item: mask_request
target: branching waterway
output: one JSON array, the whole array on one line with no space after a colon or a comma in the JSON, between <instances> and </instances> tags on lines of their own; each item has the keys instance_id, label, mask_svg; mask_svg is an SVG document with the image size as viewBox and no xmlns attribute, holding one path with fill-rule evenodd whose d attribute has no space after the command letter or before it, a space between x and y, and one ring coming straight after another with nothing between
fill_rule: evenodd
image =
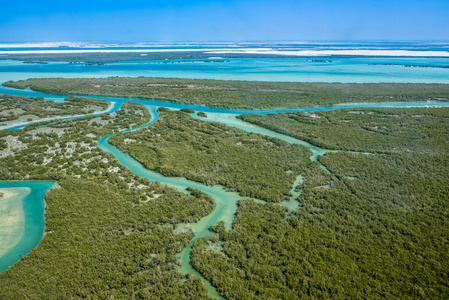
<instances>
[{"instance_id":1,"label":"branching waterway","mask_svg":"<svg viewBox=\"0 0 449 300\"><path fill-rule=\"evenodd\" d=\"M195 270L190 263L190 257L193 245L195 241L210 234L209 227L223 221L227 230L231 230L237 209L237 202L244 197L234 192L230 192L221 186L208 186L182 178L166 177L145 168L137 161L128 155L109 144L108 140L111 135L99 139L98 145L101 149L114 155L122 165L126 166L133 172L141 177L167 185L188 194L187 188L192 187L210 195L216 203L213 211L196 223L190 224L178 224L176 231L193 230L194 236L188 245L178 256L181 262L179 270L185 274L192 274L198 278L201 278L212 296L219 299L223 299L210 283L202 277L200 273ZM247 131L281 139L290 143L298 144L308 148L311 152L310 160L316 161L319 156L335 150L322 149L306 142L247 123L236 118L238 114L246 113L265 114L270 113L302 111L309 112L349 108L372 107L406 107L449 106L449 102L435 101L431 102L399 103L351 104L292 109L254 110L237 110L216 108L194 105L190 105L159 101L122 98L98 97L112 102L109 112L117 111L126 100L144 104L151 113L151 119L147 124L126 131L138 130L145 127L158 120L157 108L164 106L174 109L189 108L207 113L207 118L198 118L204 121L213 122L218 122ZM292 195L291 199L280 204L292 210L298 209L299 204L296 198L301 194L295 189L302 179L301 174L297 179L291 191ZM38 93L27 91L27 96L44 96L48 99L54 99L54 95ZM38 240L42 238L43 224ZM15 254L14 247L8 254ZM14 90L8 90L14 95ZM24 95L21 90L18 94ZM325 171L330 171L324 166ZM39 218L43 219L41 213ZM1 259L3 262L4 255Z\"/></svg>"},{"instance_id":2,"label":"branching waterway","mask_svg":"<svg viewBox=\"0 0 449 300\"><path fill-rule=\"evenodd\" d=\"M190 263L190 257L193 245L195 241L210 234L209 227L223 221L227 230L231 229L237 210L237 203L242 197L236 193L227 191L221 186L208 186L182 178L171 178L163 176L155 172L148 170L133 158L107 143L110 135L101 139L97 144L101 149L114 155L122 165L127 166L131 171L140 176L151 180L155 180L186 193L188 187L192 187L210 195L214 199L215 205L214 210L207 216L203 218L198 222L193 224L179 224L177 230L193 229L195 235L188 245L181 253L178 257L181 261L180 271L185 274L193 274L196 278L201 278L212 296L219 299L223 299L209 282L202 277L200 273L196 271ZM222 113L208 113L208 118L200 118L203 120L213 122L218 122L250 132L253 132L281 139L288 142L298 144L306 147L311 150L311 161L317 161L317 157L333 150L322 149L306 142L247 123L236 118L236 114ZM292 195L290 201L285 201L279 204L292 210L296 209L300 206L296 199L301 193L296 191L296 187L303 180L300 174L295 182L291 191ZM146 105L152 116L150 122L147 124L131 130L137 130L147 126L156 121L159 117L156 106L151 105ZM356 103L351 107L359 107ZM325 170L330 172L326 167L322 165ZM322 110L322 108L316 108L316 110Z\"/></svg>"},{"instance_id":3,"label":"branching waterway","mask_svg":"<svg viewBox=\"0 0 449 300\"><path fill-rule=\"evenodd\" d=\"M139 162L108 143L108 140L111 134L99 140L98 145L101 149L114 155L122 165L126 166L133 172L141 177L154 181L158 181L188 194L187 188L192 187L210 195L214 199L215 205L214 210L207 216L203 218L198 222L193 224L179 224L177 230L185 230L190 229L194 231L195 235L186 248L180 253L179 257L181 261L180 271L185 274L192 274L198 278L201 278L212 296L219 299L223 299L208 281L203 278L190 264L190 257L193 245L195 241L210 234L209 227L223 221L227 230L231 230L237 209L237 201L243 198L238 193L226 191L223 186L208 186L182 178L172 178L163 176L155 172L146 169ZM290 142L311 147L312 153L311 159L315 160L318 155L325 153L324 150L312 146L302 141L269 131L247 123L234 118L235 122L241 124L238 128L252 132L256 132L284 139ZM156 107L147 105L152 117L148 124L127 131L137 130L147 126L156 121L159 117ZM300 194L294 193L291 200L282 204L292 209L299 207L295 198ZM206 121L220 121L220 115L214 115L214 117ZM222 123L227 124L233 118L224 118ZM298 177L292 190L298 185L302 177ZM249 130L253 127L258 130Z\"/></svg>"}]
</instances>

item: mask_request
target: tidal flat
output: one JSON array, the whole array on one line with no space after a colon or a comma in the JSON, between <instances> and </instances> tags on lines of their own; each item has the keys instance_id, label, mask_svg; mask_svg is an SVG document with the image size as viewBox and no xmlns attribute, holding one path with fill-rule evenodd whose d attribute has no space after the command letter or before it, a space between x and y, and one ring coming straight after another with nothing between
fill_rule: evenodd
<instances>
[{"instance_id":1,"label":"tidal flat","mask_svg":"<svg viewBox=\"0 0 449 300\"><path fill-rule=\"evenodd\" d=\"M0 181L0 192L4 194L0 201L0 272L4 271L7 269L37 246L43 237L45 232L45 202L44 197L47 191L56 185L54 181L25 181Z\"/></svg>"},{"instance_id":2,"label":"tidal flat","mask_svg":"<svg viewBox=\"0 0 449 300\"><path fill-rule=\"evenodd\" d=\"M0 257L12 249L16 245L18 244L24 234L25 222L25 215L22 206L22 200L32 191L28 188L24 187L18 188L0 188L0 194L3 194L0 198Z\"/></svg>"}]
</instances>

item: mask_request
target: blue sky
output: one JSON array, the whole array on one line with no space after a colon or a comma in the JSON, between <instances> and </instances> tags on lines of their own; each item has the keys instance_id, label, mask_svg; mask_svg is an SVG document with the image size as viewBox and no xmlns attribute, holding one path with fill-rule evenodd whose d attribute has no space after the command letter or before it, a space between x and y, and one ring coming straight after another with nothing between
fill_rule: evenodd
<instances>
[{"instance_id":1,"label":"blue sky","mask_svg":"<svg viewBox=\"0 0 449 300\"><path fill-rule=\"evenodd\" d=\"M181 1L172 0L162 1L158 0L134 1L130 0L110 1L81 0L73 1L44 1L4 1L1 6L0 19L0 42L47 41L119 41L123 42L158 41L274 41L372 40L449 40L449 0L388 0L367 1L343 0L337 1L321 0L297 1L283 0L252 0L244 1L230 0L208 1L199 0Z\"/></svg>"}]
</instances>

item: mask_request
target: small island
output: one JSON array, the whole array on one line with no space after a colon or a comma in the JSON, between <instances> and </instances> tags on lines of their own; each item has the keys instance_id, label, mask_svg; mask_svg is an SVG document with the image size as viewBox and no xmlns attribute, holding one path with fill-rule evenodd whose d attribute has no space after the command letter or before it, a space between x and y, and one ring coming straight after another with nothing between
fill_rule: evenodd
<instances>
[{"instance_id":1,"label":"small island","mask_svg":"<svg viewBox=\"0 0 449 300\"><path fill-rule=\"evenodd\" d=\"M380 84L366 83L329 83L295 82L234 81L228 80L187 79L177 78L134 77L109 77L105 78L37 78L25 80L3 82L3 86L19 89L29 88L34 91L67 95L67 94L139 98L141 99L167 101L177 103L204 105L214 107L241 109L261 109L284 108L311 107L321 105L328 105L350 103L409 102L449 99L449 84L394 83L384 83Z\"/></svg>"},{"instance_id":2,"label":"small island","mask_svg":"<svg viewBox=\"0 0 449 300\"><path fill-rule=\"evenodd\" d=\"M25 61L22 63L27 64L48 64L48 62L38 61Z\"/></svg>"},{"instance_id":3,"label":"small island","mask_svg":"<svg viewBox=\"0 0 449 300\"><path fill-rule=\"evenodd\" d=\"M426 65L408 64L402 64L384 63L373 63L368 65L374 65L374 66L378 65L385 66L395 66L402 67L419 68L449 68L449 66L441 65Z\"/></svg>"}]
</instances>

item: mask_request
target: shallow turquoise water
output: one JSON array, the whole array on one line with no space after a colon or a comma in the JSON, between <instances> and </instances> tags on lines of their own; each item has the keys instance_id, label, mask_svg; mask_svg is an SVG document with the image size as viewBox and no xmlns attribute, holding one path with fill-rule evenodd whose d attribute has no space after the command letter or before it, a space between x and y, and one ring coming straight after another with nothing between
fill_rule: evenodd
<instances>
[{"instance_id":1,"label":"shallow turquoise water","mask_svg":"<svg viewBox=\"0 0 449 300\"><path fill-rule=\"evenodd\" d=\"M0 188L11 188L26 187L31 189L30 193L22 199L22 205L25 216L25 231L23 236L19 243L7 253L0 258L0 272L5 270L17 261L23 256L28 254L34 247L36 247L42 238L45 230L45 224L44 211L45 207L44 196L49 189L55 185L55 181L28 181L18 182L14 181L12 182L0 182Z\"/></svg>"},{"instance_id":2,"label":"shallow turquoise water","mask_svg":"<svg viewBox=\"0 0 449 300\"><path fill-rule=\"evenodd\" d=\"M332 61L331 63L315 62L323 58L311 57L309 58L251 58L231 59L227 62L207 63L159 64L151 63L147 61L129 62L117 62L100 65L71 64L63 62L50 62L44 65L36 64L24 64L20 61L14 61L6 60L0 61L0 82L31 78L54 77L80 77L139 76L206 79L239 80L314 82L406 82L435 83L449 83L449 68L414 68L397 66L375 65L371 64L400 64L443 66L449 66L449 58L417 58L409 57L405 58L369 57L324 58Z\"/></svg>"},{"instance_id":3,"label":"shallow turquoise water","mask_svg":"<svg viewBox=\"0 0 449 300\"><path fill-rule=\"evenodd\" d=\"M191 115L195 118L205 121L214 122L219 122L227 125L228 126L237 128L245 131L250 132L258 133L264 135L281 139L290 143L297 144L304 146L310 149L312 153L311 160L316 161L318 156L324 154L331 150L326 150L312 145L304 141L296 139L292 137L269 130L250 123L248 123L236 118L237 114L217 113L208 113L206 118L202 118L195 115Z\"/></svg>"}]
</instances>

